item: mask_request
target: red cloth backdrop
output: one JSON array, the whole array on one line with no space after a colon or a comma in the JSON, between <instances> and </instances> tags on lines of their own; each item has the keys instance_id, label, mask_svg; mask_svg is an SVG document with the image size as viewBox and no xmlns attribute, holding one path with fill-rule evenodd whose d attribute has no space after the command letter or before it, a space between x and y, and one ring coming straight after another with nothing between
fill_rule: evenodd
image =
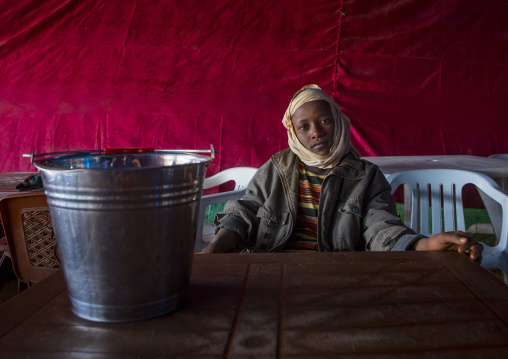
<instances>
[{"instance_id":1,"label":"red cloth backdrop","mask_svg":"<svg viewBox=\"0 0 508 359\"><path fill-rule=\"evenodd\" d=\"M377 0L313 0L243 0L186 1L166 0L0 0L0 172L34 170L22 153L139 146L163 149L207 149L211 143L221 152L210 166L208 175L233 166L260 166L275 152L287 147L286 133L281 124L281 118L292 95L304 84L316 83L333 95L352 120L353 141L362 155L472 154L483 155L508 151L508 49L508 2L496 0Z\"/></svg>"}]
</instances>

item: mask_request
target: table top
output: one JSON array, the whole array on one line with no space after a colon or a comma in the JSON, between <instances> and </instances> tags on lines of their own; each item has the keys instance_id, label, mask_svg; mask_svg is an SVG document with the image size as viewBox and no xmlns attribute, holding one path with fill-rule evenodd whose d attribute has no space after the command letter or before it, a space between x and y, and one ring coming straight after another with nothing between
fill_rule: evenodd
<instances>
[{"instance_id":1,"label":"table top","mask_svg":"<svg viewBox=\"0 0 508 359\"><path fill-rule=\"evenodd\" d=\"M487 175L493 178L508 177L508 160L504 159L478 156L464 155L437 155L433 156L392 156L362 157L362 158L379 166L380 170L386 175L406 170L417 169L445 168L448 169L458 169L476 171Z\"/></svg>"},{"instance_id":2,"label":"table top","mask_svg":"<svg viewBox=\"0 0 508 359\"><path fill-rule=\"evenodd\" d=\"M101 323L88 321L75 316L71 311L62 272L56 273L0 307L0 352L2 356L63 358L74 357L100 358L121 357L260 358L380 357L492 358L508 357L508 287L481 267L456 252L408 252L364 252L195 255L190 288L190 300L183 308L161 317L129 323Z\"/></svg>"},{"instance_id":3,"label":"table top","mask_svg":"<svg viewBox=\"0 0 508 359\"><path fill-rule=\"evenodd\" d=\"M38 172L6 172L4 173L0 173L0 199L10 194L15 194L13 193L19 194L24 192L16 191L15 189L16 185L23 182L27 177ZM42 189L37 189L37 191L42 191Z\"/></svg>"}]
</instances>

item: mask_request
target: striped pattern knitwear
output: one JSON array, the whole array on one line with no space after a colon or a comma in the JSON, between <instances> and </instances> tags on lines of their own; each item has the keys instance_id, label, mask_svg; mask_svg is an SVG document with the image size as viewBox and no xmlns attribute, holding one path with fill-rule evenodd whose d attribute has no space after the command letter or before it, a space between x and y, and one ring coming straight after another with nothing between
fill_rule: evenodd
<instances>
[{"instance_id":1,"label":"striped pattern knitwear","mask_svg":"<svg viewBox=\"0 0 508 359\"><path fill-rule=\"evenodd\" d=\"M301 163L299 169L300 184L299 185L299 195L298 210L295 228L292 235L283 251L293 252L300 251L318 251L317 238L317 221L321 188L324 179L327 175L319 175L311 172Z\"/></svg>"}]
</instances>

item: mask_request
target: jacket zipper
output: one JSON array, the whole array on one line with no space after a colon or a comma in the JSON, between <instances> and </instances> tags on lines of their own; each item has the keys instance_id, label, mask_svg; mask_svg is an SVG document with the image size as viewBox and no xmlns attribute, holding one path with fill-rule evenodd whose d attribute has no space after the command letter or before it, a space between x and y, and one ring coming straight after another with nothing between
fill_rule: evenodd
<instances>
[{"instance_id":1,"label":"jacket zipper","mask_svg":"<svg viewBox=\"0 0 508 359\"><path fill-rule=\"evenodd\" d=\"M271 252L276 250L284 246L288 240L293 230L295 224L296 218L293 212L294 212L291 201L290 202L289 190L288 186L282 174L282 171L279 167L278 163L276 161L272 161L274 165L277 170L277 173L281 181L282 186L285 194L287 205L288 205L290 218L289 219L290 223L290 227L288 232L286 236L283 240L280 245L276 246L267 252Z\"/></svg>"}]
</instances>

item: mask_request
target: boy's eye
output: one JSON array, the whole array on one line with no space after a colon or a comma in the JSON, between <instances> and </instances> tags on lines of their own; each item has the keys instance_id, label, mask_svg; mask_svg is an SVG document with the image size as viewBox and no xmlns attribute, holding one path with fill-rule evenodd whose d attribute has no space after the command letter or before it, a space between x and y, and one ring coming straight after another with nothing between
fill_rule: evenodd
<instances>
[{"instance_id":1,"label":"boy's eye","mask_svg":"<svg viewBox=\"0 0 508 359\"><path fill-rule=\"evenodd\" d=\"M307 125L303 125L299 127L301 128L299 129L303 130L307 130L309 126Z\"/></svg>"}]
</instances>

